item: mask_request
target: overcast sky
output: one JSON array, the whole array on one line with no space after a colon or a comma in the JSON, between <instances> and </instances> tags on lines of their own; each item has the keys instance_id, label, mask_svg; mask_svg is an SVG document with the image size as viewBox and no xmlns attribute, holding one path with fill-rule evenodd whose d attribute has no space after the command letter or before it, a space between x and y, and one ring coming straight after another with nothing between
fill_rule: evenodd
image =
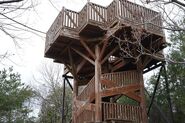
<instances>
[{"instance_id":1,"label":"overcast sky","mask_svg":"<svg viewBox=\"0 0 185 123\"><path fill-rule=\"evenodd\" d=\"M0 50L0 54L7 52L12 55L9 57L10 58L3 61L3 64L0 64L0 69L4 68L5 67L14 66L15 71L19 72L20 73L22 77L22 81L26 83L29 83L32 77L38 70L42 63L46 62L48 59L44 58L44 57L45 35L41 34L40 34L42 37L37 36L31 33L31 34L26 33L22 34L23 39L20 42L20 44L21 48L17 47L15 47L15 45L10 37L6 35L2 32L0 32L0 43L1 41ZM73 10L78 11L84 6L87 1L85 0L35 0L37 1L37 5L38 6L34 7L34 11L29 11L22 15L24 16L16 19L20 21L20 22L25 23L29 26L42 31L47 33L47 31L62 8L63 6L69 9ZM106 2L103 2L99 0L90 0L93 2L97 3L101 5L107 5L113 0L106 0Z\"/></svg>"}]
</instances>

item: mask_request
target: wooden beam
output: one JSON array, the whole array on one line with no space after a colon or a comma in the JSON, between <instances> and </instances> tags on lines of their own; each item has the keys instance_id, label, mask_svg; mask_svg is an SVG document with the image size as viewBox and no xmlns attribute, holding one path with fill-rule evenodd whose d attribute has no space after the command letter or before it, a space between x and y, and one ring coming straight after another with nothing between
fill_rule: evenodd
<instances>
[{"instance_id":1,"label":"wooden beam","mask_svg":"<svg viewBox=\"0 0 185 123\"><path fill-rule=\"evenodd\" d=\"M86 59L83 59L77 67L77 73L80 71L87 61Z\"/></svg>"},{"instance_id":2,"label":"wooden beam","mask_svg":"<svg viewBox=\"0 0 185 123\"><path fill-rule=\"evenodd\" d=\"M137 95L133 92L128 92L130 93L123 94L132 99L133 99L138 102L141 102L141 97Z\"/></svg>"},{"instance_id":3,"label":"wooden beam","mask_svg":"<svg viewBox=\"0 0 185 123\"><path fill-rule=\"evenodd\" d=\"M76 114L77 114L77 118L84 110L93 111L95 111L95 104L89 103L84 104L82 107L79 108Z\"/></svg>"},{"instance_id":4,"label":"wooden beam","mask_svg":"<svg viewBox=\"0 0 185 123\"><path fill-rule=\"evenodd\" d=\"M104 97L117 95L124 94L131 92L136 91L140 89L140 84L138 83L134 83L136 84L132 84L126 85L122 87L115 87L104 90L101 92L101 96Z\"/></svg>"},{"instance_id":5,"label":"wooden beam","mask_svg":"<svg viewBox=\"0 0 185 123\"><path fill-rule=\"evenodd\" d=\"M103 64L115 51L119 49L119 46L116 47L105 56L103 60L101 60L101 64Z\"/></svg>"},{"instance_id":6,"label":"wooden beam","mask_svg":"<svg viewBox=\"0 0 185 123\"><path fill-rule=\"evenodd\" d=\"M146 107L145 95L144 90L145 92L144 87L143 73L143 69L138 69L139 74L140 72L139 77L140 90L141 102L140 100L140 104L142 111L142 115L141 113L142 117L142 123L148 123L148 121ZM137 68L142 68L142 66L140 66Z\"/></svg>"},{"instance_id":7,"label":"wooden beam","mask_svg":"<svg viewBox=\"0 0 185 123\"><path fill-rule=\"evenodd\" d=\"M124 60L122 60L114 66L113 65L112 70L113 72L122 67L127 64L126 63Z\"/></svg>"},{"instance_id":8,"label":"wooden beam","mask_svg":"<svg viewBox=\"0 0 185 123\"><path fill-rule=\"evenodd\" d=\"M73 89L74 88L73 92L74 94L75 99L76 98L78 94L78 82L79 82L76 71L76 68L73 58L72 59L71 49L68 48L68 53L70 61L70 63L72 71L74 78L74 82L73 87L74 85Z\"/></svg>"},{"instance_id":9,"label":"wooden beam","mask_svg":"<svg viewBox=\"0 0 185 123\"><path fill-rule=\"evenodd\" d=\"M101 79L101 84L106 86L108 88L115 87L116 85L116 83L112 81L105 79Z\"/></svg>"},{"instance_id":10,"label":"wooden beam","mask_svg":"<svg viewBox=\"0 0 185 123\"><path fill-rule=\"evenodd\" d=\"M71 41L62 51L59 55L60 56L67 50L72 43ZM61 49L60 48L60 50L61 50Z\"/></svg>"},{"instance_id":11,"label":"wooden beam","mask_svg":"<svg viewBox=\"0 0 185 123\"><path fill-rule=\"evenodd\" d=\"M101 102L101 96L100 92L101 88L100 89L101 85L100 87L101 83L101 70L100 55L100 50L98 45L96 45L95 48L95 53L96 57L95 64L95 122L101 122L102 120L102 110L101 105L102 107Z\"/></svg>"},{"instance_id":12,"label":"wooden beam","mask_svg":"<svg viewBox=\"0 0 185 123\"><path fill-rule=\"evenodd\" d=\"M75 52L88 61L92 64L95 65L95 62L82 53L76 49L74 48L72 48Z\"/></svg>"},{"instance_id":13,"label":"wooden beam","mask_svg":"<svg viewBox=\"0 0 185 123\"><path fill-rule=\"evenodd\" d=\"M103 42L103 46L100 54L100 60L101 60L105 51L105 49L108 43L108 39L107 39Z\"/></svg>"},{"instance_id":14,"label":"wooden beam","mask_svg":"<svg viewBox=\"0 0 185 123\"><path fill-rule=\"evenodd\" d=\"M85 41L81 39L80 42L83 46L88 52L94 60L96 59L95 54L93 52L88 46L85 42Z\"/></svg>"}]
</instances>

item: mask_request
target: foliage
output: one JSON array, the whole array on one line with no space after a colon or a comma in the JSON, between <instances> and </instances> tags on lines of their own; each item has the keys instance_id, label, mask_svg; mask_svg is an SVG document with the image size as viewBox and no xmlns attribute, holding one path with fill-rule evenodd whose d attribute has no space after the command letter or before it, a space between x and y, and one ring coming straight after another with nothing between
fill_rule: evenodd
<instances>
[{"instance_id":1,"label":"foliage","mask_svg":"<svg viewBox=\"0 0 185 123\"><path fill-rule=\"evenodd\" d=\"M63 89L62 87L58 87L56 90L56 92L52 92L48 95L46 99L42 101L41 109L39 117L40 117L40 122L43 123L52 123L50 122L56 123L60 123L62 119L62 95L63 97L62 93ZM66 122L69 122L71 119L71 109L72 105L71 101L72 99L72 95L71 91L69 87L67 87L66 90L66 94L64 110L64 114Z\"/></svg>"},{"instance_id":2,"label":"foliage","mask_svg":"<svg viewBox=\"0 0 185 123\"><path fill-rule=\"evenodd\" d=\"M20 74L16 73L13 72L13 68L12 67L8 69L9 70L4 69L1 71L0 72L0 122L4 122L4 123L8 122L9 123L14 122L18 122L20 123L26 120L29 120L28 115L28 114L31 110L26 105L30 99L33 95L33 91L31 90L29 86L25 86L25 85L21 83Z\"/></svg>"},{"instance_id":3,"label":"foliage","mask_svg":"<svg viewBox=\"0 0 185 123\"><path fill-rule=\"evenodd\" d=\"M41 75L39 78L35 78L35 81L38 83L45 83L41 85L37 91L37 95L39 100L41 103L41 107L39 115L39 119L40 123L61 123L62 117L62 109L63 101L62 103L63 93L63 80L64 78L62 77L63 73L63 68L61 65L53 64L55 63L51 63L47 64L43 64L43 66L40 72L40 76ZM72 104L72 93L71 89L67 86L66 87L65 92L65 97L64 114L66 123L68 123L71 119L71 114L72 108L71 110Z\"/></svg>"},{"instance_id":4,"label":"foliage","mask_svg":"<svg viewBox=\"0 0 185 123\"><path fill-rule=\"evenodd\" d=\"M170 94L172 101L172 106L174 117L175 123L184 123L185 121L185 92L184 94L185 86L185 65L183 64L172 64L168 63L166 68L167 70L168 81L169 83ZM170 59L173 59L182 63L185 61L185 31L181 31L179 32L172 32L170 38L171 36L172 45L169 55ZM166 99L167 97L166 86L164 81L166 80L164 78L165 76L163 72L161 75L160 83L158 87L155 99L157 102L161 107L165 113L168 118L170 119L169 116L169 105ZM156 80L157 76L153 76L150 81L150 82L153 86L151 87L154 87ZM158 116L156 115L156 117L160 117Z\"/></svg>"}]
</instances>

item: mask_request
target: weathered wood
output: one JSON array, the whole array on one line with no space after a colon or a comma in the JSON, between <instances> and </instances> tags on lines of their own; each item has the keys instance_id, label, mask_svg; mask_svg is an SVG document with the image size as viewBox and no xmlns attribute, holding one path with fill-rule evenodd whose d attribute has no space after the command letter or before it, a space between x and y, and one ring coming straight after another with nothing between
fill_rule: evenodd
<instances>
[{"instance_id":1,"label":"weathered wood","mask_svg":"<svg viewBox=\"0 0 185 123\"><path fill-rule=\"evenodd\" d=\"M85 42L85 41L81 39L80 41L83 46L88 52L91 56L92 58L96 59L95 54L93 52Z\"/></svg>"},{"instance_id":2,"label":"weathered wood","mask_svg":"<svg viewBox=\"0 0 185 123\"><path fill-rule=\"evenodd\" d=\"M121 122L127 121L128 123L128 121L136 123L142 123L140 122L141 118L140 113L142 112L140 107L138 106L125 105L121 104L112 103L102 102L103 112L103 117L104 121L112 121L110 120L119 121L123 121Z\"/></svg>"},{"instance_id":3,"label":"weathered wood","mask_svg":"<svg viewBox=\"0 0 185 123\"><path fill-rule=\"evenodd\" d=\"M77 73L80 71L87 61L86 59L82 59L82 60L78 66L77 67ZM88 56L87 55L87 57L88 57Z\"/></svg>"},{"instance_id":4,"label":"weathered wood","mask_svg":"<svg viewBox=\"0 0 185 123\"><path fill-rule=\"evenodd\" d=\"M95 110L96 108L95 113L95 121L98 122L102 121L102 115L101 100L101 96L100 91L101 87L100 89L101 85L100 87L101 77L101 70L100 55L100 50L98 45L96 45L95 48L95 53L96 57L95 64Z\"/></svg>"},{"instance_id":5,"label":"weathered wood","mask_svg":"<svg viewBox=\"0 0 185 123\"><path fill-rule=\"evenodd\" d=\"M100 60L101 60L104 54L106 48L109 40L107 38L104 42L103 40L103 45L100 55Z\"/></svg>"},{"instance_id":6,"label":"weathered wood","mask_svg":"<svg viewBox=\"0 0 185 123\"><path fill-rule=\"evenodd\" d=\"M119 63L117 63L114 67L113 65L112 70L113 72L122 67L127 64L126 63L124 60L120 60Z\"/></svg>"},{"instance_id":7,"label":"weathered wood","mask_svg":"<svg viewBox=\"0 0 185 123\"><path fill-rule=\"evenodd\" d=\"M132 84L121 87L116 87L104 90L101 92L101 96L104 97L117 95L124 94L138 90L139 90L140 86L137 82L136 84Z\"/></svg>"},{"instance_id":8,"label":"weathered wood","mask_svg":"<svg viewBox=\"0 0 185 123\"><path fill-rule=\"evenodd\" d=\"M75 52L88 61L92 64L95 65L95 62L82 53L76 49L74 48L72 48Z\"/></svg>"},{"instance_id":9,"label":"weathered wood","mask_svg":"<svg viewBox=\"0 0 185 123\"><path fill-rule=\"evenodd\" d=\"M125 95L130 98L133 99L138 102L141 102L141 97L135 93L133 92L128 92L130 93L126 93Z\"/></svg>"},{"instance_id":10,"label":"weathered wood","mask_svg":"<svg viewBox=\"0 0 185 123\"><path fill-rule=\"evenodd\" d=\"M77 98L78 100L83 101L89 102L89 103L94 100L95 96L95 78L93 77L87 85L79 95Z\"/></svg>"}]
</instances>

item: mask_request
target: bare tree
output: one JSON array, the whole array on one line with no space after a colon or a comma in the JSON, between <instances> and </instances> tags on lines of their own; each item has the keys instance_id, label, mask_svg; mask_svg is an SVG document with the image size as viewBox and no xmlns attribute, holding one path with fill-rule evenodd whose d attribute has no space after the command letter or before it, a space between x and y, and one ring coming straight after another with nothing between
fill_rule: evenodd
<instances>
[{"instance_id":1,"label":"bare tree","mask_svg":"<svg viewBox=\"0 0 185 123\"><path fill-rule=\"evenodd\" d=\"M10 37L14 43L15 47L21 48L21 44L24 39L23 34L25 34L29 33L34 34L43 38L45 33L39 30L29 26L25 18L28 18L29 16L26 17L25 15L30 12L35 12L34 7L38 6L37 5L36 1L33 2L32 0L3 0L1 1L0 2L0 31L4 33L6 35ZM0 63L2 63L2 60L9 58L12 54L8 52L10 51L7 48L7 51L0 53Z\"/></svg>"},{"instance_id":2,"label":"bare tree","mask_svg":"<svg viewBox=\"0 0 185 123\"><path fill-rule=\"evenodd\" d=\"M63 87L63 76L62 78L63 71L63 67L62 65L58 65L53 63L48 63L50 64L44 64L40 72L40 77L35 77L34 82L41 83L43 83L36 90L38 98L40 103L41 109L39 114L40 120L40 122L49 123L52 121L53 123L57 123L61 122L62 118L62 99L63 93L62 93L64 88ZM72 97L72 92L68 86L66 89L66 93L65 106L64 110L65 114L64 113L65 118L68 122L69 121L71 117Z\"/></svg>"}]
</instances>

